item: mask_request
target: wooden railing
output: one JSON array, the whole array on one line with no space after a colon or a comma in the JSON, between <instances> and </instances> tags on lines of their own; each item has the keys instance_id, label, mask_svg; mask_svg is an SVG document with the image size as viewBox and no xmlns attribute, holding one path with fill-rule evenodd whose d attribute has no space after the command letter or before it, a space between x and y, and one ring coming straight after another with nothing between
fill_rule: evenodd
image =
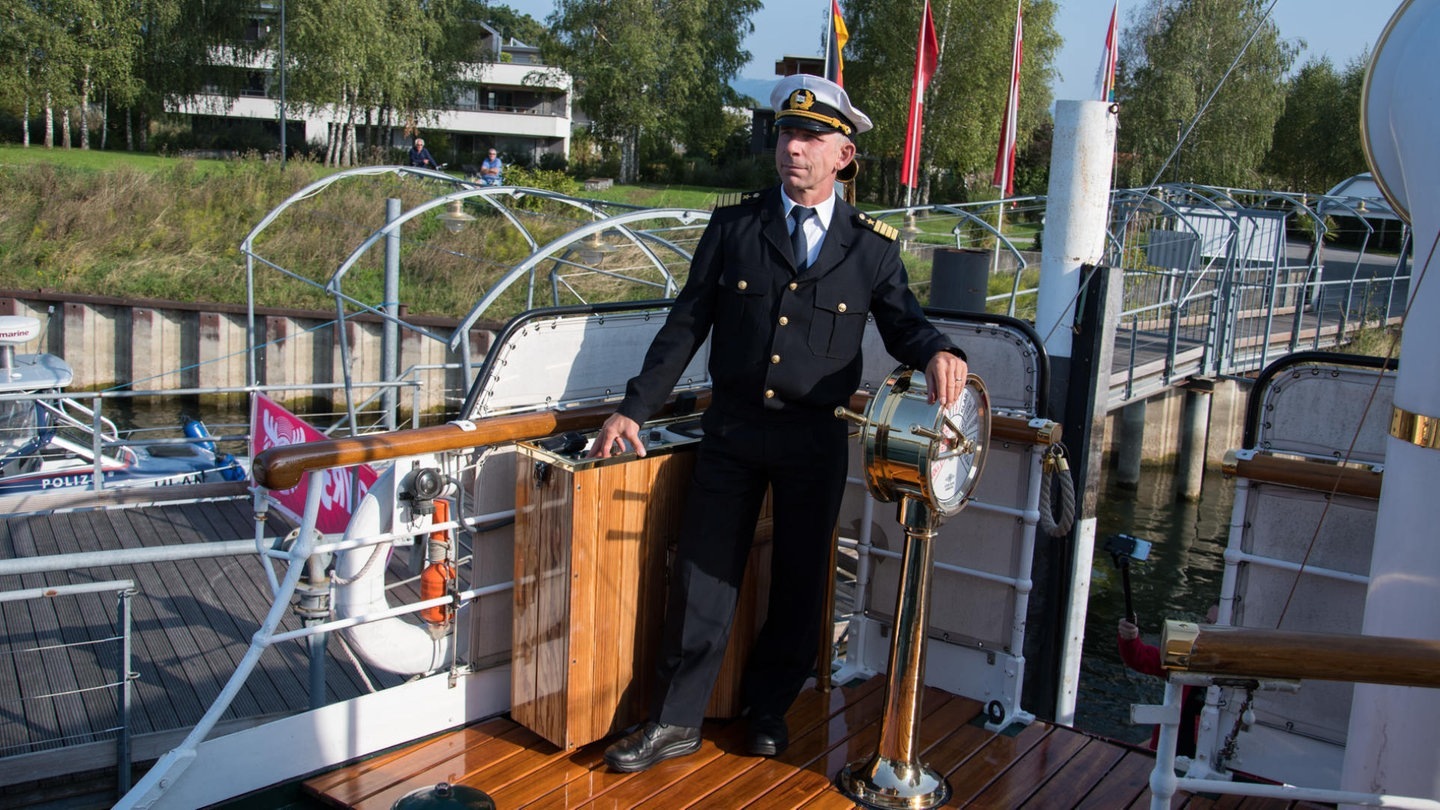
<instances>
[{"instance_id":1,"label":"wooden railing","mask_svg":"<svg viewBox=\"0 0 1440 810\"><path fill-rule=\"evenodd\" d=\"M549 436L557 432L590 430L599 426L614 410L614 404L560 411L554 410L492 417L476 422L451 422L447 424L387 433L335 439L269 448L257 455L252 463L252 475L257 484L270 489L285 490L297 485L307 471L385 461L410 456L464 449ZM1060 441L1060 426L1047 422L1037 427L1023 417L997 416L992 419L992 438L1048 445ZM863 411L869 398L868 394L855 394L850 404L852 410ZM702 391L693 403L698 411L709 404L710 391ZM657 416L675 415L675 404L672 400Z\"/></svg>"},{"instance_id":2,"label":"wooden railing","mask_svg":"<svg viewBox=\"0 0 1440 810\"><path fill-rule=\"evenodd\" d=\"M1275 679L1307 679L1440 688L1440 641L1408 638L1273 630L1243 627L1201 625L1167 620L1162 636L1163 667L1173 672L1191 672L1209 675Z\"/></svg>"},{"instance_id":3,"label":"wooden railing","mask_svg":"<svg viewBox=\"0 0 1440 810\"><path fill-rule=\"evenodd\" d=\"M1375 469L1339 465L1328 462L1230 450L1225 455L1221 470L1228 476L1236 476L1260 482L1285 485L1325 493L1334 493L1378 500L1384 474Z\"/></svg>"}]
</instances>

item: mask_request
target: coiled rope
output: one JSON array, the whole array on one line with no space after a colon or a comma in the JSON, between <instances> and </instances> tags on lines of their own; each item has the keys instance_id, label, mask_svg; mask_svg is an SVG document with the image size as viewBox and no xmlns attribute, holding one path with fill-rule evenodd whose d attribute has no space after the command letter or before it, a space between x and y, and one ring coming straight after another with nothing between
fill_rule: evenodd
<instances>
[{"instance_id":1,"label":"coiled rope","mask_svg":"<svg viewBox=\"0 0 1440 810\"><path fill-rule=\"evenodd\" d=\"M1075 521L1075 496L1073 479L1070 474L1063 445L1057 443L1050 447L1044 458L1038 509L1038 526L1051 537L1060 537L1069 533ZM1059 515L1053 508L1052 493L1057 483L1060 494Z\"/></svg>"}]
</instances>

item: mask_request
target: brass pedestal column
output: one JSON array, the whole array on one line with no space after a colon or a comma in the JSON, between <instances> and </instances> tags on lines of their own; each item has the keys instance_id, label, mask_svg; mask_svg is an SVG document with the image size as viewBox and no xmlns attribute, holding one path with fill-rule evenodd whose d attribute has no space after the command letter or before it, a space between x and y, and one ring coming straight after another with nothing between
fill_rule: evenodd
<instances>
[{"instance_id":1,"label":"brass pedestal column","mask_svg":"<svg viewBox=\"0 0 1440 810\"><path fill-rule=\"evenodd\" d=\"M952 790L944 777L918 760L918 734L921 709L930 595L930 584L937 520L929 505L908 495L899 501L898 518L906 533L895 616L895 625L890 654L883 715L877 753L867 761L850 764L837 777L837 786L848 797L868 807L917 809L938 807L949 799Z\"/></svg>"}]
</instances>

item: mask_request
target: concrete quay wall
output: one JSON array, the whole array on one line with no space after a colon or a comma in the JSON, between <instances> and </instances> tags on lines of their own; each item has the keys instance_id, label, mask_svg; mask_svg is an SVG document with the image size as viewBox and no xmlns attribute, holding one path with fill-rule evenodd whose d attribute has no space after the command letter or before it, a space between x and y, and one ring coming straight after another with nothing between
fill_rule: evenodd
<instances>
[{"instance_id":1,"label":"concrete quay wall","mask_svg":"<svg viewBox=\"0 0 1440 810\"><path fill-rule=\"evenodd\" d=\"M243 306L61 294L49 291L0 290L0 314L36 317L42 324L42 335L28 345L17 348L17 353L48 352L64 358L74 370L73 390L102 390L126 386L139 392L187 389L243 389L248 383L248 315ZM263 308L256 311L258 353L255 382L262 386L319 386L342 383L345 361L333 312ZM418 366L435 367L421 372L420 410L426 413L454 411L463 399L468 378L457 365L464 359L444 344L403 327L399 331L399 371ZM372 382L380 379L383 320L367 313L345 321L352 380ZM472 362L482 360L500 324L482 324L470 334ZM288 404L302 404L315 398L338 400L339 395L320 388L273 393L272 397ZM401 315L407 321L432 333L448 337L459 322L453 319ZM399 398L400 409L408 412L414 399L407 393ZM371 387L356 393L361 400L375 392Z\"/></svg>"},{"instance_id":2,"label":"concrete quay wall","mask_svg":"<svg viewBox=\"0 0 1440 810\"><path fill-rule=\"evenodd\" d=\"M1249 380L1205 378L1188 385L1174 387L1145 399L1138 399L1106 415L1104 444L1107 461L1102 474L1123 486L1136 486L1144 466L1174 467L1179 472L1177 497L1191 501L1198 497L1204 469L1219 469L1228 450L1242 448L1247 399L1252 386Z\"/></svg>"}]
</instances>

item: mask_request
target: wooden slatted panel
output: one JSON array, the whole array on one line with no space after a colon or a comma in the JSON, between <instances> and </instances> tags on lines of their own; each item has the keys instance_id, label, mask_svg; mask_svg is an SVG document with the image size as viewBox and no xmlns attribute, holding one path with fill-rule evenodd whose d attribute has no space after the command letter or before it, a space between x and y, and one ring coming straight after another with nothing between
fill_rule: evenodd
<instances>
[{"instance_id":1,"label":"wooden slatted panel","mask_svg":"<svg viewBox=\"0 0 1440 810\"><path fill-rule=\"evenodd\" d=\"M522 464L516 488L517 524L514 639L512 645L512 717L559 746L573 749L640 721L648 712L647 700L664 610L666 547L676 531L693 460L691 453L677 453L573 470L555 464L539 483Z\"/></svg>"},{"instance_id":2,"label":"wooden slatted panel","mask_svg":"<svg viewBox=\"0 0 1440 810\"><path fill-rule=\"evenodd\" d=\"M1147 788L1149 776L1154 766L1154 757L1136 751L1120 749L1107 743L1104 748L1119 750L1123 755L1116 764L1088 789L1083 798L1076 806L1078 810L1108 810L1126 806ZM1042 806L1036 803L1037 810ZM1051 780L1058 784L1060 780Z\"/></svg>"},{"instance_id":3,"label":"wooden slatted panel","mask_svg":"<svg viewBox=\"0 0 1440 810\"><path fill-rule=\"evenodd\" d=\"M512 651L511 703L513 716L519 722L554 735L561 734L560 710L553 706L553 689L548 693L541 679L545 677L546 647L563 641L551 639L544 614L555 609L552 605L559 597L553 573L555 548L568 531L568 510L546 507L570 488L568 471L554 468L548 481L533 483L524 475L517 475L515 504L517 525L529 525L534 528L528 533L517 532L514 565L514 627Z\"/></svg>"},{"instance_id":4,"label":"wooden slatted panel","mask_svg":"<svg viewBox=\"0 0 1440 810\"><path fill-rule=\"evenodd\" d=\"M563 642L555 645L568 659L560 664L567 677L562 685L567 731L565 740L550 740L568 749L608 735L619 715L633 708L622 705L619 686L608 671L612 661L603 661L596 655L599 638L630 634L610 623L633 598L622 598L612 602L606 596L620 596L618 589L605 588L603 584L616 579L616 563L634 562L626 554L613 554L606 529L616 517L616 507L625 510L625 496L631 492L630 467L658 471L660 458L648 462L601 467L589 475L576 474L573 484L571 520L578 530L567 547L563 563L568 579L563 616L557 630L564 635ZM643 523L628 523L620 516L618 526L643 526ZM642 488L650 481L650 475L640 476ZM643 547L644 539L634 538Z\"/></svg>"}]
</instances>

